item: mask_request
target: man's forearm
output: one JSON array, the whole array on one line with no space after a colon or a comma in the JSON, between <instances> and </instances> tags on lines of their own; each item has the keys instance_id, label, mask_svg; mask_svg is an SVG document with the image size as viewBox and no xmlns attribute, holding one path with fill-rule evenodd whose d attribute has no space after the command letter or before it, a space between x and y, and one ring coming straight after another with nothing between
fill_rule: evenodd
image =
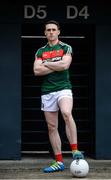
<instances>
[{"instance_id":1,"label":"man's forearm","mask_svg":"<svg viewBox=\"0 0 111 180\"><path fill-rule=\"evenodd\" d=\"M54 71L61 71L66 69L65 62L61 61L56 61L58 62L48 62L44 63L45 66L53 70Z\"/></svg>"},{"instance_id":2,"label":"man's forearm","mask_svg":"<svg viewBox=\"0 0 111 180\"><path fill-rule=\"evenodd\" d=\"M41 76L46 75L55 71L47 67L42 64L43 65L39 66L39 68L35 68L34 71L35 76Z\"/></svg>"}]
</instances>

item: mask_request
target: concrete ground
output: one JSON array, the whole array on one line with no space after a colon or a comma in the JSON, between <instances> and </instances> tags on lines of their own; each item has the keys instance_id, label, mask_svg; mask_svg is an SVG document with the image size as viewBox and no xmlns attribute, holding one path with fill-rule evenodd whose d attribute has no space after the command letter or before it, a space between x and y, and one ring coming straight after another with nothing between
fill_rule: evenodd
<instances>
[{"instance_id":1,"label":"concrete ground","mask_svg":"<svg viewBox=\"0 0 111 180\"><path fill-rule=\"evenodd\" d=\"M48 180L55 179L71 179L71 180L76 179L80 179L82 178L77 178L72 176L72 175L69 168L72 161L71 157L68 156L64 157L65 169L63 172L48 173L43 173L42 171L43 167L47 166L51 161L52 159L48 156L44 156L41 155L37 156L27 156L21 158L23 159L19 160L0 160L0 180L7 179L20 179L18 180L27 179L50 179ZM90 169L89 170L87 177L81 179L87 180L88 179L111 179L111 160L96 160L88 158L86 158L86 159L89 164Z\"/></svg>"}]
</instances>

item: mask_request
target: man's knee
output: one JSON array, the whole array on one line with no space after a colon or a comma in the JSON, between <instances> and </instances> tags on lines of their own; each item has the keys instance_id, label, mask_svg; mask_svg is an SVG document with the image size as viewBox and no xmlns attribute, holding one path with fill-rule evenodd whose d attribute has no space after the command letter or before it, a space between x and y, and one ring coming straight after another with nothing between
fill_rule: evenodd
<instances>
[{"instance_id":1,"label":"man's knee","mask_svg":"<svg viewBox=\"0 0 111 180\"><path fill-rule=\"evenodd\" d=\"M68 121L69 120L71 116L71 112L67 110L63 111L62 113L64 120Z\"/></svg>"},{"instance_id":2,"label":"man's knee","mask_svg":"<svg viewBox=\"0 0 111 180\"><path fill-rule=\"evenodd\" d=\"M55 124L48 124L48 129L49 133L54 132L57 128Z\"/></svg>"}]
</instances>

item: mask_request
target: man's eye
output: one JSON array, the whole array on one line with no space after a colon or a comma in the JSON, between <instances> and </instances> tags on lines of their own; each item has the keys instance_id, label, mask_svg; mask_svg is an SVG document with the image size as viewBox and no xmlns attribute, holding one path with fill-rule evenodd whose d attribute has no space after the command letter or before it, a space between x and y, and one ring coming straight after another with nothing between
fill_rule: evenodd
<instances>
[{"instance_id":1,"label":"man's eye","mask_svg":"<svg viewBox=\"0 0 111 180\"><path fill-rule=\"evenodd\" d=\"M47 31L56 31L56 29L47 29Z\"/></svg>"}]
</instances>

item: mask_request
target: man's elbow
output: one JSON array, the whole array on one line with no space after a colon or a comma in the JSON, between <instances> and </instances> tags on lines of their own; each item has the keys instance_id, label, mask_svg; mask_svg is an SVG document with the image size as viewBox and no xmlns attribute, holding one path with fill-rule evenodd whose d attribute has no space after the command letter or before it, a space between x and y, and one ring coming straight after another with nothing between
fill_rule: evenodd
<instances>
[{"instance_id":1,"label":"man's elbow","mask_svg":"<svg viewBox=\"0 0 111 180\"><path fill-rule=\"evenodd\" d=\"M40 75L40 71L39 70L35 68L33 71L35 76L39 76Z\"/></svg>"},{"instance_id":2,"label":"man's elbow","mask_svg":"<svg viewBox=\"0 0 111 180\"><path fill-rule=\"evenodd\" d=\"M65 70L69 69L70 63L65 61L61 61L63 70Z\"/></svg>"},{"instance_id":3,"label":"man's elbow","mask_svg":"<svg viewBox=\"0 0 111 180\"><path fill-rule=\"evenodd\" d=\"M63 70L65 70L69 69L69 65L65 64L63 66Z\"/></svg>"}]
</instances>

